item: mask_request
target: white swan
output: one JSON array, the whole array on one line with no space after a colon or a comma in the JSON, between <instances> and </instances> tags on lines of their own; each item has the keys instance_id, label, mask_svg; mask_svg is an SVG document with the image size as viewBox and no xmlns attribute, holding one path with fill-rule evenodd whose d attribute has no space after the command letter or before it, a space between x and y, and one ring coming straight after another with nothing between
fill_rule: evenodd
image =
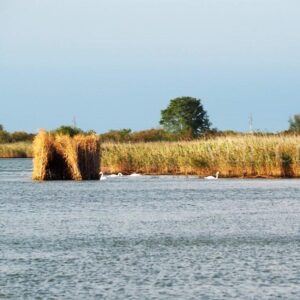
<instances>
[{"instance_id":1,"label":"white swan","mask_svg":"<svg viewBox=\"0 0 300 300\"><path fill-rule=\"evenodd\" d=\"M100 180L105 180L108 178L106 177L105 177L102 171L98 174L100 175Z\"/></svg>"},{"instance_id":2,"label":"white swan","mask_svg":"<svg viewBox=\"0 0 300 300\"><path fill-rule=\"evenodd\" d=\"M124 175L121 173L117 173L119 174L112 174L107 176L107 177L112 178L121 177Z\"/></svg>"},{"instance_id":3,"label":"white swan","mask_svg":"<svg viewBox=\"0 0 300 300\"><path fill-rule=\"evenodd\" d=\"M132 177L136 177L141 176L143 175L137 173L133 173L128 176Z\"/></svg>"},{"instance_id":4,"label":"white swan","mask_svg":"<svg viewBox=\"0 0 300 300\"><path fill-rule=\"evenodd\" d=\"M219 178L219 176L220 172L217 172L215 177L213 176L209 176L203 178L206 180L218 180Z\"/></svg>"}]
</instances>

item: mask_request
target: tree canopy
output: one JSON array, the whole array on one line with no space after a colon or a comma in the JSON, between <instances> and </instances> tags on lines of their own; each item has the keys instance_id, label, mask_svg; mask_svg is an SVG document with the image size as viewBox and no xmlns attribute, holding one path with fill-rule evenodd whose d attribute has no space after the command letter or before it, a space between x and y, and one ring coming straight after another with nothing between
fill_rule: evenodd
<instances>
[{"instance_id":1,"label":"tree canopy","mask_svg":"<svg viewBox=\"0 0 300 300\"><path fill-rule=\"evenodd\" d=\"M80 128L69 126L68 126L63 125L58 128L54 130L54 133L57 133L71 136L72 137L78 134L84 133L83 132Z\"/></svg>"},{"instance_id":2,"label":"tree canopy","mask_svg":"<svg viewBox=\"0 0 300 300\"><path fill-rule=\"evenodd\" d=\"M296 114L298 115L295 115L290 119L289 124L290 122L290 126L289 130L291 131L300 132L300 114Z\"/></svg>"},{"instance_id":3,"label":"tree canopy","mask_svg":"<svg viewBox=\"0 0 300 300\"><path fill-rule=\"evenodd\" d=\"M184 135L189 134L193 137L196 137L208 131L211 125L207 112L205 111L200 99L189 97L180 97L171 100L169 105L166 109L161 111L161 118L160 123L168 132L173 133Z\"/></svg>"}]
</instances>

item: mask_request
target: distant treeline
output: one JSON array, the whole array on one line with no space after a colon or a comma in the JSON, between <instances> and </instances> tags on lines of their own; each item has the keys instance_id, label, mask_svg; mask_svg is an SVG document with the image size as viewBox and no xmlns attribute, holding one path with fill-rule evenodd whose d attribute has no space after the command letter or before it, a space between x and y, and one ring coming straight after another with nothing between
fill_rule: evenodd
<instances>
[{"instance_id":1,"label":"distant treeline","mask_svg":"<svg viewBox=\"0 0 300 300\"><path fill-rule=\"evenodd\" d=\"M170 142L191 141L212 139L214 138L223 137L246 136L250 135L255 136L269 136L296 135L300 135L300 131L293 131L289 130L277 133L256 131L251 133L245 133L229 130L224 131L220 131L216 129L210 130L197 137L188 132L181 134L172 133L168 132L163 129L152 129L134 132L129 129L123 129L121 130L112 130L106 133L100 134L101 141L105 142L120 143L127 143L160 142Z\"/></svg>"},{"instance_id":2,"label":"distant treeline","mask_svg":"<svg viewBox=\"0 0 300 300\"><path fill-rule=\"evenodd\" d=\"M161 142L165 141L166 142L189 141L203 139L208 139L227 136L232 137L234 136L249 135L249 133L243 133L229 130L225 131L221 131L214 129L208 131L197 137L193 136L193 134L188 132L180 133L170 133L163 129L153 129L138 131L133 131L130 129L121 129L119 130L111 130L105 133L99 134L99 136L102 142L122 143ZM18 131L10 133L1 126L0 129L0 144L5 144L23 142L31 143L35 136L35 134L22 131ZM86 134L97 133L91 130L85 132L79 128L75 128L70 126L62 126L52 131L52 132L66 134L72 136L79 134ZM257 136L292 135L299 134L299 131L291 130L277 133L265 132L253 132L252 135Z\"/></svg>"},{"instance_id":3,"label":"distant treeline","mask_svg":"<svg viewBox=\"0 0 300 300\"><path fill-rule=\"evenodd\" d=\"M244 135L249 134L232 131L220 131L212 126L207 112L204 108L201 99L186 96L171 99L167 108L161 111L161 118L159 123L161 128L155 129L151 129L140 131L133 131L129 129L111 130L105 133L99 134L100 138L102 142L126 143L157 142L170 142L189 141L201 139L210 139L216 137ZM31 142L36 135L22 131L8 133L0 123L0 144L4 144L20 142ZM264 136L292 134L300 134L300 114L295 114L289 121L289 129L283 132L277 133L255 132L251 134L258 136ZM94 130L85 131L75 126L67 126L63 125L51 132L61 134L72 136L79 134L96 134Z\"/></svg>"},{"instance_id":4,"label":"distant treeline","mask_svg":"<svg viewBox=\"0 0 300 300\"><path fill-rule=\"evenodd\" d=\"M11 133L8 132L4 130L0 130L0 143L3 144L9 143L28 142L32 142L35 136L35 134L29 133L22 131L18 131Z\"/></svg>"}]
</instances>

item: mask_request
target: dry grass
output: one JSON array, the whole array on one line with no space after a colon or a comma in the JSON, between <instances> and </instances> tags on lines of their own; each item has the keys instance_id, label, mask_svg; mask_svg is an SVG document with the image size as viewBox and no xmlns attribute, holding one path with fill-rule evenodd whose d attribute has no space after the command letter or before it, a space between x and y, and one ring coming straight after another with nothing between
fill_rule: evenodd
<instances>
[{"instance_id":1,"label":"dry grass","mask_svg":"<svg viewBox=\"0 0 300 300\"><path fill-rule=\"evenodd\" d=\"M0 158L28 158L32 157L32 144L29 142L16 142L18 143L0 144Z\"/></svg>"},{"instance_id":2,"label":"dry grass","mask_svg":"<svg viewBox=\"0 0 300 300\"><path fill-rule=\"evenodd\" d=\"M54 147L60 156L63 157L63 161L67 165L63 167L69 172L64 176L66 179L81 180L82 180L82 178L79 167L79 163L77 153L77 147L76 143L74 139L68 136L64 135L55 135Z\"/></svg>"},{"instance_id":3,"label":"dry grass","mask_svg":"<svg viewBox=\"0 0 300 300\"><path fill-rule=\"evenodd\" d=\"M48 172L47 168L49 161L53 158L54 146L53 148L54 139L51 135L43 131L41 131L38 136L35 137L33 147L34 164L33 171L33 179L36 180L43 180L47 178L48 174Z\"/></svg>"},{"instance_id":4,"label":"dry grass","mask_svg":"<svg viewBox=\"0 0 300 300\"><path fill-rule=\"evenodd\" d=\"M33 180L86 180L99 179L100 145L99 140L95 135L87 136L77 136L73 138L65 135L52 134L42 131L35 137L33 144L34 165L33 172Z\"/></svg>"},{"instance_id":5,"label":"dry grass","mask_svg":"<svg viewBox=\"0 0 300 300\"><path fill-rule=\"evenodd\" d=\"M78 163L79 168L82 179L86 180L93 179L99 179L99 171L101 160L100 161L101 154L100 156L101 151L98 137L95 135L84 136L82 135L78 135L74 137L74 141L76 145L77 149L77 153Z\"/></svg>"},{"instance_id":6,"label":"dry grass","mask_svg":"<svg viewBox=\"0 0 300 300\"><path fill-rule=\"evenodd\" d=\"M288 136L260 137L248 135L250 136L230 137L224 137L203 141L164 143L117 144L103 144L102 169L109 173L121 172L125 173L138 172L150 174L193 174L203 176L220 171L222 177L300 177L300 171L299 159L300 153L300 137Z\"/></svg>"},{"instance_id":7,"label":"dry grass","mask_svg":"<svg viewBox=\"0 0 300 300\"><path fill-rule=\"evenodd\" d=\"M124 173L139 172L149 174L193 174L202 176L214 174L216 171L220 171L222 177L300 177L300 136L250 136L225 137L221 137L204 141L182 142L168 142L125 144L108 143L102 144L102 158L101 156L102 171L109 173L116 173L120 172ZM18 156L21 152L21 157L30 156L31 152L31 148L29 144L17 143L19 144L0 145L0 156L5 157L13 157ZM93 165L98 165L99 156L93 155L91 163L85 156L85 151L80 150L81 148L94 153L98 152L97 146L90 148L89 147L97 144L80 142L80 136L76 137L78 146L77 155L81 157L79 167L80 170L84 170L89 163ZM72 146L66 142L60 141L64 148L69 148L67 161L72 165L75 158ZM72 172L76 173L76 167Z\"/></svg>"}]
</instances>

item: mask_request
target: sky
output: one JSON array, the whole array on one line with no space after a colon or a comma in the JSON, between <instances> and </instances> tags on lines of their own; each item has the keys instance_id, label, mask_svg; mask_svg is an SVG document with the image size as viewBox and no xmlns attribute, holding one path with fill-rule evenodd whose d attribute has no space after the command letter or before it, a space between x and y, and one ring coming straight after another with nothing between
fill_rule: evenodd
<instances>
[{"instance_id":1,"label":"sky","mask_svg":"<svg viewBox=\"0 0 300 300\"><path fill-rule=\"evenodd\" d=\"M214 127L219 129L245 131L249 130L249 116L253 115L253 126L255 130L268 131L279 131L287 128L289 118L300 111L300 35L300 0L99 0L0 0L0 123L9 131L23 130L35 133L40 128L53 129L63 124L72 125L74 117L78 126L85 130L93 129L100 133L112 129L130 128L134 130L158 128L161 110L166 108L171 99L181 96L189 96L201 99Z\"/></svg>"}]
</instances>

